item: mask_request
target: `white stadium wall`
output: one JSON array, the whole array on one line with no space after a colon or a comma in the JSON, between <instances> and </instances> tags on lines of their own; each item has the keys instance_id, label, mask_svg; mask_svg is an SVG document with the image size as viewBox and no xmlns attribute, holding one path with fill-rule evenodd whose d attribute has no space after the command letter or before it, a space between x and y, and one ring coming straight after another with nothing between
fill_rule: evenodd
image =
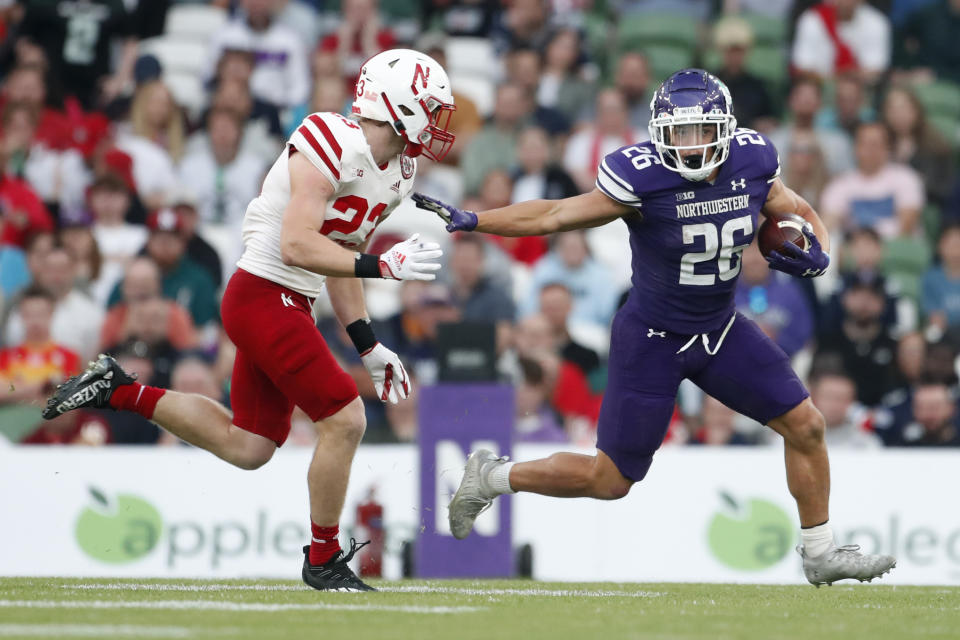
<instances>
[{"instance_id":1,"label":"white stadium wall","mask_svg":"<svg viewBox=\"0 0 960 640\"><path fill-rule=\"evenodd\" d=\"M307 538L307 500L305 482L309 450L281 450L267 466L254 472L238 471L204 452L179 448L106 448L10 447L0 451L0 575L170 577L297 577L302 558L300 547ZM796 546L796 519L784 478L782 454L778 449L681 449L659 452L648 478L623 501L558 500L520 494L513 501L513 543L533 545L535 578L547 580L660 581L802 583ZM834 452L832 521L841 543L858 543L868 551L893 552L899 559L897 569L883 580L890 584L960 584L960 511L956 493L960 478L957 453L937 451ZM418 453L414 446L362 446L356 458L342 529L349 534L356 506L375 485L387 528L386 577L400 577L400 543L414 538L434 514L420 513ZM514 447L515 460L550 454L552 447L527 445ZM439 468L437 476L457 475L459 470Z\"/></svg>"}]
</instances>

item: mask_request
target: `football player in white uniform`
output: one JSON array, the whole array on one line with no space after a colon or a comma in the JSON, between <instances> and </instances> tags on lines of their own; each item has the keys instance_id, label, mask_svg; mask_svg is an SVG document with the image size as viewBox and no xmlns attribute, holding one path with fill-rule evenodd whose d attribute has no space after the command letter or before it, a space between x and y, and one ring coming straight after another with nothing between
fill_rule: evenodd
<instances>
[{"instance_id":1,"label":"football player in white uniform","mask_svg":"<svg viewBox=\"0 0 960 640\"><path fill-rule=\"evenodd\" d=\"M418 155L441 161L455 139L447 129L454 106L448 75L434 59L415 51L399 49L380 53L363 64L350 119L331 113L311 113L296 130L266 177L260 195L249 204L243 224L244 252L226 288L221 307L224 328L238 349L230 386L232 412L209 398L140 385L110 357L103 354L80 375L62 384L48 402L43 416L49 419L79 407L96 407L135 411L182 438L245 470L263 466L288 436L293 405L301 407L315 422L320 437L308 472L312 541L304 550L303 581L319 590L371 590L346 565L361 545L352 540L348 552L340 549L338 522L343 506L352 458L365 429L364 410L353 379L338 365L314 323L311 303L325 284L335 312L356 346L382 400L394 403L409 396L411 383L397 355L378 342L368 321L360 278L434 280L441 252L437 244L420 242L415 235L379 256L365 253L371 233L411 190Z\"/></svg>"}]
</instances>

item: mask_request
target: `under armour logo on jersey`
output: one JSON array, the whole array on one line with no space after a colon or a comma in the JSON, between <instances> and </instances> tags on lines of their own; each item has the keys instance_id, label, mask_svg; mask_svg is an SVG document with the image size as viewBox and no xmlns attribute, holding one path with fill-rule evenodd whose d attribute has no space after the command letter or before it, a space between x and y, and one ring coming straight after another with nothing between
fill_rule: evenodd
<instances>
[{"instance_id":1,"label":"under armour logo on jersey","mask_svg":"<svg viewBox=\"0 0 960 640\"><path fill-rule=\"evenodd\" d=\"M285 307L294 307L295 305L294 301L293 301L291 296L281 293L281 298L282 302Z\"/></svg>"},{"instance_id":2,"label":"under armour logo on jersey","mask_svg":"<svg viewBox=\"0 0 960 640\"><path fill-rule=\"evenodd\" d=\"M666 336L666 331L657 331L651 328L648 329L647 337L650 338L655 336L663 338L667 337Z\"/></svg>"},{"instance_id":3,"label":"under armour logo on jersey","mask_svg":"<svg viewBox=\"0 0 960 640\"><path fill-rule=\"evenodd\" d=\"M802 275L802 277L816 277L822 274L823 270L819 269L815 269L807 268Z\"/></svg>"},{"instance_id":4,"label":"under armour logo on jersey","mask_svg":"<svg viewBox=\"0 0 960 640\"><path fill-rule=\"evenodd\" d=\"M745 179L741 177L740 181L734 180L731 181L731 187L734 192L738 189L745 189L746 185Z\"/></svg>"},{"instance_id":5,"label":"under armour logo on jersey","mask_svg":"<svg viewBox=\"0 0 960 640\"><path fill-rule=\"evenodd\" d=\"M391 186L391 190L395 191L395 192L399 193L400 189L400 182L399 179L396 183Z\"/></svg>"}]
</instances>

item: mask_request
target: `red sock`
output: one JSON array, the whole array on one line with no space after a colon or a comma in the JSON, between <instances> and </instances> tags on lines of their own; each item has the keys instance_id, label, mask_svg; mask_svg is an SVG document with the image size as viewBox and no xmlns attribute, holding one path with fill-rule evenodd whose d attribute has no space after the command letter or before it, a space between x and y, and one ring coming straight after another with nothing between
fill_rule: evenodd
<instances>
[{"instance_id":1,"label":"red sock","mask_svg":"<svg viewBox=\"0 0 960 640\"><path fill-rule=\"evenodd\" d=\"M165 389L143 385L134 381L132 384L117 387L113 392L109 400L109 405L115 409L135 412L148 419L152 419L157 403L165 393Z\"/></svg>"},{"instance_id":2,"label":"red sock","mask_svg":"<svg viewBox=\"0 0 960 640\"><path fill-rule=\"evenodd\" d=\"M324 564L332 558L341 549L338 538L339 530L339 526L335 525L331 527L323 527L311 522L311 531L312 535L309 553L309 563L312 565L320 565Z\"/></svg>"}]
</instances>

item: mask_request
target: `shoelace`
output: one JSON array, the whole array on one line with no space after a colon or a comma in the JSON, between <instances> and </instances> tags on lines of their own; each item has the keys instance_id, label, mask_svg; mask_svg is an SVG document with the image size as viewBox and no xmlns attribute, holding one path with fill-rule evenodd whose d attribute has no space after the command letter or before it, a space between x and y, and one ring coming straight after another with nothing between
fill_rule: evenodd
<instances>
[{"instance_id":1,"label":"shoelace","mask_svg":"<svg viewBox=\"0 0 960 640\"><path fill-rule=\"evenodd\" d=\"M358 551L371 542L369 541L358 543L354 538L350 538L350 550L346 553L342 555L341 559L337 560L337 563L343 563L345 564L350 562Z\"/></svg>"},{"instance_id":2,"label":"shoelace","mask_svg":"<svg viewBox=\"0 0 960 640\"><path fill-rule=\"evenodd\" d=\"M836 547L836 551L841 551L851 553L855 553L860 551L860 545L856 544L847 545Z\"/></svg>"}]
</instances>

